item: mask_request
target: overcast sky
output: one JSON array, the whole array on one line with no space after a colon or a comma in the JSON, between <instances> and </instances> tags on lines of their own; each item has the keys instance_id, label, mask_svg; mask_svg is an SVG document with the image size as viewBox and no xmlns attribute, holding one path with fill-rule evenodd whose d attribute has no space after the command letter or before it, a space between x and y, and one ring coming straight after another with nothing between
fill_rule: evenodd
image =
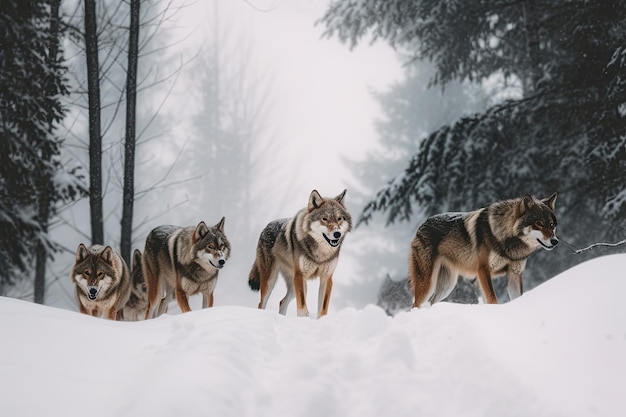
<instances>
[{"instance_id":1,"label":"overcast sky","mask_svg":"<svg viewBox=\"0 0 626 417\"><path fill-rule=\"evenodd\" d=\"M375 144L374 120L380 113L379 105L370 94L370 89L383 90L401 75L401 65L388 44L364 42L352 51L335 39L320 38L325 27L314 24L325 12L328 2L317 0L218 0L219 26L228 28L229 36L252 40L252 65L272 79L273 107L270 123L277 136L281 153L277 159L295 175L296 189L302 189L305 196L315 187L324 195L335 195L348 185L348 175L341 161L341 155L361 156ZM197 1L178 18L193 33L188 42L195 44L214 30L213 21L215 6L212 1ZM304 204L298 200L293 207L299 207Z\"/></svg>"}]
</instances>

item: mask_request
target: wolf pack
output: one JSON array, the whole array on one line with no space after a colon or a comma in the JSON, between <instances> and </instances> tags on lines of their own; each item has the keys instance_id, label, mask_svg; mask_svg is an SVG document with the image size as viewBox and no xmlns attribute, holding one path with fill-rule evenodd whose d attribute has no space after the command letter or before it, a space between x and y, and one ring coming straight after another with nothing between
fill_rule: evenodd
<instances>
[{"instance_id":1,"label":"wolf pack","mask_svg":"<svg viewBox=\"0 0 626 417\"><path fill-rule=\"evenodd\" d=\"M148 234L143 253L135 248L130 270L122 257L110 246L79 244L69 278L75 284L78 306L81 313L113 320L133 321L154 318L168 311L168 305L175 299L182 313L191 311L188 297L202 294L202 308L212 307L220 269L225 267L231 252L231 246L225 232L225 217L210 227L203 221L194 226L159 225ZM474 211L436 214L428 218L418 229L410 245L408 260L409 279L413 290L413 308L424 307L443 300L452 292L460 276L477 279L486 303L498 303L492 282L493 278L506 276L509 299L515 299L523 293L522 274L529 256L539 248L551 250L560 242L556 236L555 193L548 198L538 199L526 194L520 198L499 201ZM317 190L312 190L307 205L292 217L272 221L261 231L248 280L251 290L260 292L259 309L265 309L279 274L284 278L287 290L279 305L279 313L284 315L295 297L298 316L309 316L306 299L307 281L319 278L317 318L324 317L328 312L333 284L333 276L345 237L353 228L352 218L345 204L346 189L335 197L322 197Z\"/></svg>"}]
</instances>

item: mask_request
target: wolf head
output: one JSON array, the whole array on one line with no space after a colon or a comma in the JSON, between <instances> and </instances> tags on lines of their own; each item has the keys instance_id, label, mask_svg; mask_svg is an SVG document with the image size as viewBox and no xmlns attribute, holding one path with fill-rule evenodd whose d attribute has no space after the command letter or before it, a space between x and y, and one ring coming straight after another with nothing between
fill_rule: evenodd
<instances>
[{"instance_id":1,"label":"wolf head","mask_svg":"<svg viewBox=\"0 0 626 417\"><path fill-rule=\"evenodd\" d=\"M555 214L555 203L557 195L554 192L549 198L541 200L533 199L528 193L522 197L519 202L518 213L520 213L520 225L526 238L527 243L532 246L540 246L547 250L552 250L559 242L556 233L557 220Z\"/></svg>"},{"instance_id":2,"label":"wolf head","mask_svg":"<svg viewBox=\"0 0 626 417\"><path fill-rule=\"evenodd\" d=\"M117 265L118 261L117 256L110 246L105 246L95 245L88 249L82 242L78 247L76 254L76 258L72 273L73 280L77 285L91 301L97 300L99 295L103 293L116 281L120 279Z\"/></svg>"},{"instance_id":3,"label":"wolf head","mask_svg":"<svg viewBox=\"0 0 626 417\"><path fill-rule=\"evenodd\" d=\"M224 232L225 217L223 217L215 226L209 227L203 222L199 223L194 231L192 240L197 257L202 263L207 264L214 268L219 269L223 268L230 254L231 248L230 244Z\"/></svg>"},{"instance_id":4,"label":"wolf head","mask_svg":"<svg viewBox=\"0 0 626 417\"><path fill-rule=\"evenodd\" d=\"M352 219L343 202L347 190L345 190L335 198L324 198L314 189L310 195L307 210L307 215L310 229L312 233L321 235L326 242L332 247L337 247L341 244L346 233L352 229Z\"/></svg>"}]
</instances>

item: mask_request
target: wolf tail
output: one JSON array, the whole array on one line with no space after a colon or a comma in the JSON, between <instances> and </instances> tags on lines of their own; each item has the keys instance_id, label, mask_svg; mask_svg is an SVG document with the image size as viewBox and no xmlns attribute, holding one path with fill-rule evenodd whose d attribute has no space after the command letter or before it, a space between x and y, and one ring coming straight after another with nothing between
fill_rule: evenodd
<instances>
[{"instance_id":1,"label":"wolf tail","mask_svg":"<svg viewBox=\"0 0 626 417\"><path fill-rule=\"evenodd\" d=\"M249 279L248 281L250 288L254 291L259 291L260 287L260 274L258 266L256 262L255 262L253 266L249 275Z\"/></svg>"}]
</instances>

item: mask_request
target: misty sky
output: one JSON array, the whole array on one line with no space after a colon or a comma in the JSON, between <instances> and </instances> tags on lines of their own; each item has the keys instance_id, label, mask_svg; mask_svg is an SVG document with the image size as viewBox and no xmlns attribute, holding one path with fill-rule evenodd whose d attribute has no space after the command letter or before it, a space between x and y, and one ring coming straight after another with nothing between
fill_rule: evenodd
<instances>
[{"instance_id":1,"label":"misty sky","mask_svg":"<svg viewBox=\"0 0 626 417\"><path fill-rule=\"evenodd\" d=\"M297 189L302 189L305 196L315 187L323 194L335 195L348 185L349 173L343 169L340 155L362 156L369 147L375 146L374 120L380 113L379 105L371 96L370 89L382 90L401 75L401 65L388 45L381 42L370 45L365 41L353 51L335 39L320 39L324 26L314 24L325 12L327 2L317 0L236 0L220 0L218 4L219 24L222 28L227 27L231 38L239 36L252 42L252 60L257 70L271 78L273 98L270 126L275 130L280 151L275 160L296 175ZM181 14L179 20L192 34L187 42L193 49L199 40L212 34L215 7L213 1L195 3ZM294 202L296 210L303 202Z\"/></svg>"},{"instance_id":2,"label":"misty sky","mask_svg":"<svg viewBox=\"0 0 626 417\"><path fill-rule=\"evenodd\" d=\"M347 206L356 217L360 208L353 203L351 187L356 183L341 158L360 159L376 145L375 119L382 114L378 103L371 95L371 90L382 91L402 76L402 66L390 47L381 41L371 45L366 40L354 50L334 39L322 39L323 26L314 25L323 15L329 2L316 0L217 0L219 44L224 51L223 60L249 58L249 73L271 86L265 126L266 134L272 136L271 153L263 155L262 164L266 166L253 186L262 186L262 192L270 192L252 220L252 230L260 230L272 219L292 216L306 204L311 190L316 189L324 196L335 196L348 187ZM198 136L192 118L200 110L195 106L200 88L193 57L209 50L215 31L215 1L189 2L168 21L159 33L160 41L171 44L158 55L161 75L168 74L166 56L185 63L162 109L158 110L160 98L170 88L167 83L148 90L140 99L139 105L142 112L150 115L159 110L167 124L156 127L165 131L154 140L142 137L137 155L138 170L147 170L150 178L139 177L136 191L154 186L154 176L166 175L169 166L175 169L165 183L180 181L180 185L138 200L135 209L134 247L142 249L146 234L157 224L189 225L198 221L198 215L208 222L217 221L222 214L208 213L198 202L193 190L212 180L200 174L200 180L186 182L185 162L174 160L188 140ZM53 230L53 237L66 251L56 258L51 270L46 304L75 309L74 290L67 277L74 250L81 241L88 242L89 219L88 200L84 199L64 211L63 216L70 227L58 227ZM223 296L217 303L255 305L258 295L247 288L247 272L253 259L256 241L252 238L244 247L238 246L228 271L224 271L220 286ZM118 181L116 167L105 176L105 188L109 194L105 202L106 222L105 239L115 246L118 238L118 221L112 214L119 212L119 199L113 182ZM337 283L353 281L353 261L348 251L344 253L336 271ZM107 158L116 158L123 130L107 132ZM86 153L79 148L67 147L77 157L87 166ZM79 69L84 65L79 52L72 68ZM227 231L237 218L227 212ZM281 282L277 287L275 297L282 297ZM375 301L375 294L367 293L367 302ZM237 68L238 62L222 62L232 68ZM152 161L155 154L161 161L161 168ZM71 122L72 128L80 132L79 123ZM231 291L229 282L241 286ZM316 279L309 290L315 294ZM28 293L28 286L15 291ZM145 125L145 120L139 122L139 130ZM139 61L150 67L150 61ZM175 2L173 9L184 3Z\"/></svg>"}]
</instances>

